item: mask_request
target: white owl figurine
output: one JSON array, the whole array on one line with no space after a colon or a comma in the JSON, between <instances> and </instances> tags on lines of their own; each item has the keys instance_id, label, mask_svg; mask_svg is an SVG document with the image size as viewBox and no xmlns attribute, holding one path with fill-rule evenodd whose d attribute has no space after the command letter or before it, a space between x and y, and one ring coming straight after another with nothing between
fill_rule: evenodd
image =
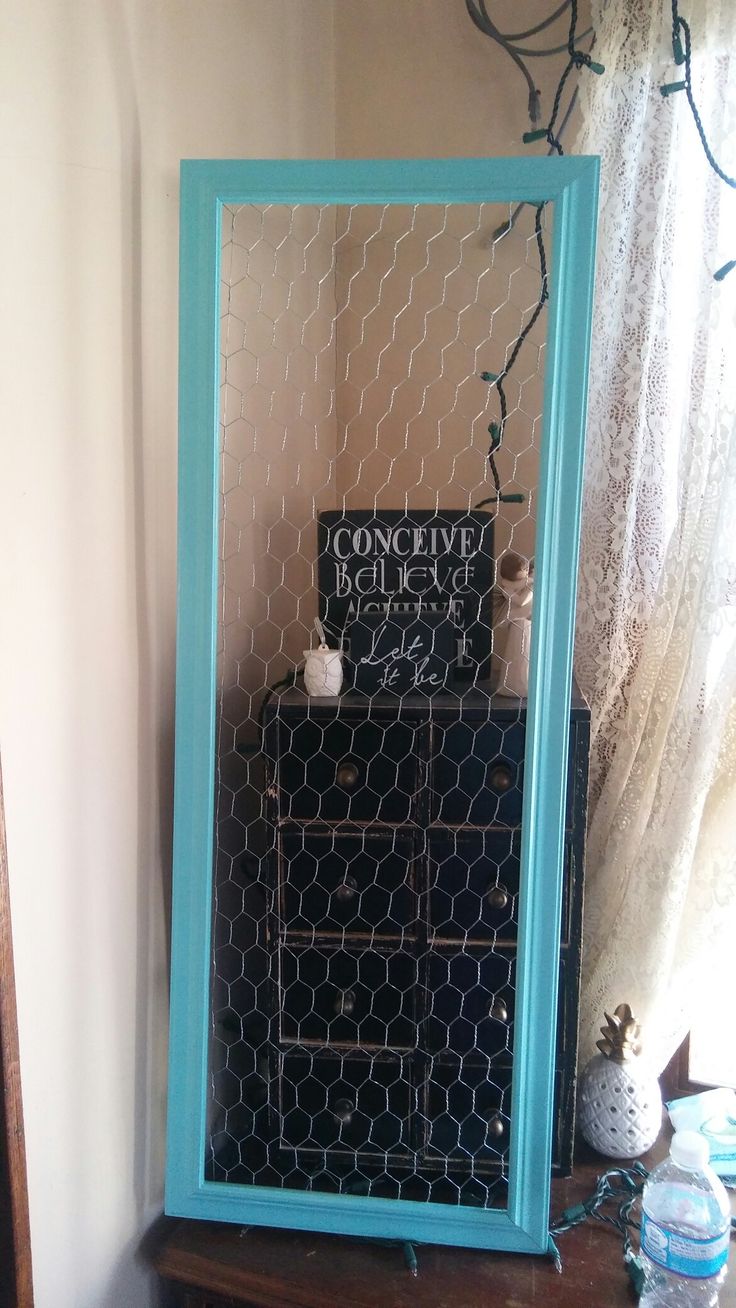
<instances>
[{"instance_id":1,"label":"white owl figurine","mask_svg":"<svg viewBox=\"0 0 736 1308\"><path fill-rule=\"evenodd\" d=\"M323 643L318 648L303 651L305 660L304 675L304 683L308 694L313 697L335 696L339 694L342 686L343 678L342 651L330 649Z\"/></svg>"}]
</instances>

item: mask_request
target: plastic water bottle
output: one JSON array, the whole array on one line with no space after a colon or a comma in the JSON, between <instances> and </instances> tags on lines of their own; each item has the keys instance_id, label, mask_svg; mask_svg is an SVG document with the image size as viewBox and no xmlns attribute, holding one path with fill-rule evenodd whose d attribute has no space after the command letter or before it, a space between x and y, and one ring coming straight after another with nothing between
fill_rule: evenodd
<instances>
[{"instance_id":1,"label":"plastic water bottle","mask_svg":"<svg viewBox=\"0 0 736 1308\"><path fill-rule=\"evenodd\" d=\"M697 1131L680 1131L673 1136L669 1156L651 1172L644 1187L642 1200L641 1261L645 1275L645 1283L640 1300L640 1308L714 1308L718 1303L719 1288L725 1277L728 1257L731 1213L728 1196L720 1179L710 1167L708 1141Z\"/></svg>"}]
</instances>

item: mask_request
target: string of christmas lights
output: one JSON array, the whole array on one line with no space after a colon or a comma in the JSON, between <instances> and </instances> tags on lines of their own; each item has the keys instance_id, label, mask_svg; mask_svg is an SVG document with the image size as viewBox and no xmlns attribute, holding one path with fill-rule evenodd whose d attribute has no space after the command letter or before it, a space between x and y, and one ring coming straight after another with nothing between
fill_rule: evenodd
<instances>
[{"instance_id":1,"label":"string of christmas lights","mask_svg":"<svg viewBox=\"0 0 736 1308\"><path fill-rule=\"evenodd\" d=\"M522 139L526 145L545 139L550 147L550 153L565 154L560 137L572 111L572 101L558 128L558 122L564 91L571 73L584 67L597 74L605 72L602 64L593 61L590 52L579 49L578 41L592 34L590 28L578 36L578 0L568 0L537 28L501 39L501 35L490 22L483 0L478 0L482 14L473 13L473 0L466 0L467 7L477 25L485 32L490 25L494 39L503 44L528 36L546 27L569 8L570 16L567 43L555 50L567 50L568 59L560 77L547 125L524 133ZM503 494L496 462L496 454L502 444L508 415L508 404L504 385L540 315L549 297L547 262L542 219L546 202L542 201L535 208L535 234L540 266L540 290L536 305L512 346L503 368L499 373L484 371L480 377L496 389L499 407L499 418L488 425L490 440L487 457L495 493L474 507L481 508L493 504L524 501L521 494ZM529 112L533 123L539 119L539 94L536 90L534 105L530 94ZM513 226L515 215L494 233L494 239L501 239Z\"/></svg>"},{"instance_id":2,"label":"string of christmas lights","mask_svg":"<svg viewBox=\"0 0 736 1308\"><path fill-rule=\"evenodd\" d=\"M592 34L591 28L578 35L578 0L567 0L541 23L525 32L504 34L491 22L484 0L466 0L466 8L477 27L504 48L524 74L529 88L529 115L533 126L521 137L526 145L546 139L550 153L564 154L561 137L573 109L577 93L576 89L559 126L558 122L565 87L573 71L586 68L600 76L605 70L602 64L593 60L590 51L580 50L579 41ZM503 441L508 412L504 385L548 298L548 279L542 227L543 204L535 208L535 234L540 260L540 295L533 312L514 343L504 368L498 373L483 371L482 378L496 388L501 416L489 424L490 443L487 457L495 491L495 495L482 501L477 507L503 502L520 502L523 496L503 494L495 457ZM717 161L708 140L692 88L692 39L690 25L679 11L679 0L672 0L672 41L675 64L684 68L684 79L663 85L660 89L664 98L684 90L709 166L725 185L736 189L736 179L727 173ZM523 61L523 56L559 53L566 48L568 60L561 74L548 123L544 126L537 126L540 114L540 96ZM546 29L568 9L571 13L567 44L540 50L531 50L515 44ZM511 218L494 232L493 239L500 239L511 230L522 206L518 206ZM714 275L715 281L722 281L736 266L734 258L718 269Z\"/></svg>"},{"instance_id":3,"label":"string of christmas lights","mask_svg":"<svg viewBox=\"0 0 736 1308\"><path fill-rule=\"evenodd\" d=\"M692 42L690 25L679 12L678 0L672 0L672 41L674 61L677 66L684 66L684 80L667 83L660 87L661 95L666 98L673 94L681 91L685 92L695 125L699 135L706 158L713 172L729 187L736 189L736 179L725 172L716 159L710 146L695 99L692 86ZM715 281L722 281L736 266L736 258L729 261L715 272L714 277Z\"/></svg>"}]
</instances>

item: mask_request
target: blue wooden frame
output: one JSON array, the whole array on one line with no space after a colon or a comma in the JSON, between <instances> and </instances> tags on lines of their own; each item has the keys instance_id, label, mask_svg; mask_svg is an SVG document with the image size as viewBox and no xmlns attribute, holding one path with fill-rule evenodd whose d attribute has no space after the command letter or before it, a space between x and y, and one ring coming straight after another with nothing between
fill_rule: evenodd
<instances>
[{"instance_id":1,"label":"blue wooden frame","mask_svg":"<svg viewBox=\"0 0 736 1308\"><path fill-rule=\"evenodd\" d=\"M599 164L597 158L529 158L393 161L184 161L181 168L179 561L173 920L166 1211L171 1215L535 1253L548 1251L549 1189L564 818L574 616ZM553 235L535 564L535 601L527 721L508 1208L483 1210L436 1203L295 1191L204 1180L208 1072L215 749L219 437L219 261L222 205L246 203L320 204L537 202L553 200Z\"/></svg>"}]
</instances>

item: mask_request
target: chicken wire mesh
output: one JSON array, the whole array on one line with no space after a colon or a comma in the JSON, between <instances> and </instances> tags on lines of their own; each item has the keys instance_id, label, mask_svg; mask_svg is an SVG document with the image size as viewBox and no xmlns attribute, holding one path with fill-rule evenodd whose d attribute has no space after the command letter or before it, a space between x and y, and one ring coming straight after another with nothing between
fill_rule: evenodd
<instances>
[{"instance_id":1,"label":"chicken wire mesh","mask_svg":"<svg viewBox=\"0 0 736 1308\"><path fill-rule=\"evenodd\" d=\"M552 207L523 209L502 239L495 234L513 215L507 205L246 205L223 210L221 273L221 486L215 859L207 1177L213 1180L483 1205L505 1202L509 1155L525 708L518 681L528 646L546 316L540 315L503 382L507 412L497 444L498 396L490 370L501 373L540 299L540 247ZM302 671L318 614L343 657L341 694L307 696ZM500 502L489 469L489 443L503 484ZM421 660L403 658L419 629ZM368 653L356 663L359 635Z\"/></svg>"}]
</instances>

